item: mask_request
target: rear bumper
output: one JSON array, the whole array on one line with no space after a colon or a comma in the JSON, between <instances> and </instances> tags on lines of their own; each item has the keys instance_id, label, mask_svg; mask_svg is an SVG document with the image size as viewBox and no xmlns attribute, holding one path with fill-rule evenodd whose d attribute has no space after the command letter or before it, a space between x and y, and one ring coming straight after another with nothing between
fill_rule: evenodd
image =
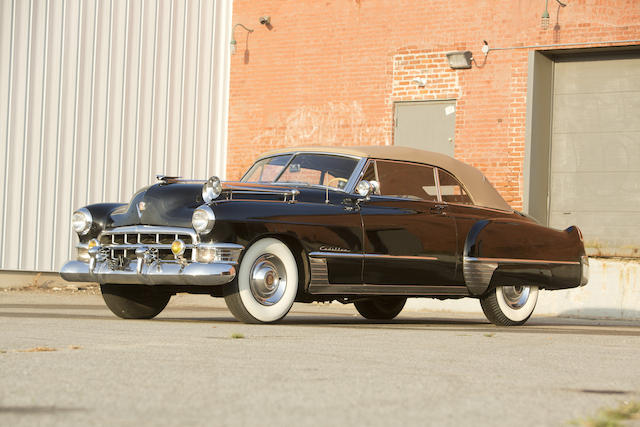
<instances>
[{"instance_id":1,"label":"rear bumper","mask_svg":"<svg viewBox=\"0 0 640 427\"><path fill-rule=\"evenodd\" d=\"M96 262L92 272L88 263L76 260L65 263L60 272L62 278L68 281L123 284L162 285L182 285L213 286L222 285L230 282L235 278L236 272L235 264L218 262L212 263L205 263L191 262L182 267L178 263L162 262L154 263L149 265L143 262L138 270L138 261L132 261L125 267L115 270L109 267L108 262Z\"/></svg>"}]
</instances>

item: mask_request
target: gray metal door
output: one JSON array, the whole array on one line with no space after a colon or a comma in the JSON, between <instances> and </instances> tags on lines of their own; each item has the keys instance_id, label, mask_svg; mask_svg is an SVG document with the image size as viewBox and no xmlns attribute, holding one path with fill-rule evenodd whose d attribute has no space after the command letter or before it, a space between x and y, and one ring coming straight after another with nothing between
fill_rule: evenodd
<instances>
[{"instance_id":1,"label":"gray metal door","mask_svg":"<svg viewBox=\"0 0 640 427\"><path fill-rule=\"evenodd\" d=\"M591 56L558 60L555 64L549 200L549 222L552 227L563 228L576 223L582 230L589 253L609 255L639 255L640 241L640 54L609 56Z\"/></svg>"},{"instance_id":2,"label":"gray metal door","mask_svg":"<svg viewBox=\"0 0 640 427\"><path fill-rule=\"evenodd\" d=\"M395 103L395 118L394 145L404 146L443 153L453 157L454 151L455 117L455 99L445 101L403 102Z\"/></svg>"}]
</instances>

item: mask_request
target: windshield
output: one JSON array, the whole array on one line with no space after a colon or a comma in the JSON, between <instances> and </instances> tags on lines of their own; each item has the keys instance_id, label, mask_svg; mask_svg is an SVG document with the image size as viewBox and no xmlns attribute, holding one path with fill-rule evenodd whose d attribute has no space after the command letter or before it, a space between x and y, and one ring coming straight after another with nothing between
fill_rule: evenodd
<instances>
[{"instance_id":1,"label":"windshield","mask_svg":"<svg viewBox=\"0 0 640 427\"><path fill-rule=\"evenodd\" d=\"M243 182L270 183L292 183L306 185L317 185L344 189L359 161L354 158L335 155L302 153L294 156L290 154L270 157L257 161L249 170L241 180Z\"/></svg>"}]
</instances>

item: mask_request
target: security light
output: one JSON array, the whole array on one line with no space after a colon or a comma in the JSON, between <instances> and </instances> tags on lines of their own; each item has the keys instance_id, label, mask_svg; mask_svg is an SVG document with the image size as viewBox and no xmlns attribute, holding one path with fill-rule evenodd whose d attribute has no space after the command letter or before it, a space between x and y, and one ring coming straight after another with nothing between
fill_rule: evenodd
<instances>
[{"instance_id":1,"label":"security light","mask_svg":"<svg viewBox=\"0 0 640 427\"><path fill-rule=\"evenodd\" d=\"M449 64L452 69L468 69L472 68L472 62L473 56L471 51L453 51L446 54Z\"/></svg>"}]
</instances>

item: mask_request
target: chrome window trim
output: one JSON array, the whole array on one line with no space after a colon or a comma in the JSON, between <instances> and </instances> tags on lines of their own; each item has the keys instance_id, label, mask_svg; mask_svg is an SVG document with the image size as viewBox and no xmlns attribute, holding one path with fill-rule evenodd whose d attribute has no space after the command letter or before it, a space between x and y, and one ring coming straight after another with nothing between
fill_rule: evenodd
<instances>
[{"instance_id":1,"label":"chrome window trim","mask_svg":"<svg viewBox=\"0 0 640 427\"><path fill-rule=\"evenodd\" d=\"M439 199L440 202L448 204L452 204L463 206L479 206L475 201L473 196L468 190L462 181L455 176L454 174L443 168L437 166L433 166L437 171L441 170L449 175L455 179L455 180L465 192L470 199L472 204L452 203L442 201L441 196L441 191L440 187L439 174L436 173L438 189Z\"/></svg>"},{"instance_id":2,"label":"chrome window trim","mask_svg":"<svg viewBox=\"0 0 640 427\"><path fill-rule=\"evenodd\" d=\"M399 160L395 160L380 158L370 158L370 160L375 162L375 169L376 177L380 186L381 192L384 185L385 184L380 181L378 173L378 161L388 162L393 163L397 163L427 167L431 167L433 171L434 175L434 183L436 187L437 192L436 201L432 200L428 200L424 198L416 198L412 200L419 201L431 203L441 203L439 180L437 174L438 166L433 165L425 163ZM411 200L410 198L399 196L392 196L380 194L376 194L377 197L383 197L395 200L399 199L406 200ZM364 173L365 169L361 172ZM455 179L460 182L457 178ZM451 175L455 177L452 173Z\"/></svg>"},{"instance_id":3,"label":"chrome window trim","mask_svg":"<svg viewBox=\"0 0 640 427\"><path fill-rule=\"evenodd\" d=\"M264 156L257 158L251 166L259 161L269 158L281 156L290 156L288 161L275 179L277 181L284 172L296 155L305 154L324 155L349 158L358 160L358 161L344 189L329 187L331 189L351 194L352 195L359 180L358 178L363 171L363 165L368 159L367 157L363 157L351 154L336 153L320 151L291 151ZM285 185L288 183L279 183L274 181L269 183L265 182L261 184L272 185ZM246 173L245 172L239 182L244 183L243 179L246 177ZM252 168L250 167L247 172Z\"/></svg>"},{"instance_id":4,"label":"chrome window trim","mask_svg":"<svg viewBox=\"0 0 640 427\"><path fill-rule=\"evenodd\" d=\"M434 178L435 186L436 184L437 199L438 203L443 203L441 192L439 177L439 168L437 167L433 167Z\"/></svg>"},{"instance_id":5,"label":"chrome window trim","mask_svg":"<svg viewBox=\"0 0 640 427\"><path fill-rule=\"evenodd\" d=\"M517 212L513 209L505 210L481 205L473 204L464 204L452 202L447 202L443 201L442 203L443 203L449 206L454 206L470 208L478 208L495 212L506 213L512 213Z\"/></svg>"},{"instance_id":6,"label":"chrome window trim","mask_svg":"<svg viewBox=\"0 0 640 427\"><path fill-rule=\"evenodd\" d=\"M285 166L289 164L290 161L294 154L292 153L280 153L276 154L259 157L253 163L242 176L239 181L240 182L255 182L253 181L243 181L243 180L248 173L253 167L256 163L262 160L275 157L284 156L288 156L290 157Z\"/></svg>"}]
</instances>

